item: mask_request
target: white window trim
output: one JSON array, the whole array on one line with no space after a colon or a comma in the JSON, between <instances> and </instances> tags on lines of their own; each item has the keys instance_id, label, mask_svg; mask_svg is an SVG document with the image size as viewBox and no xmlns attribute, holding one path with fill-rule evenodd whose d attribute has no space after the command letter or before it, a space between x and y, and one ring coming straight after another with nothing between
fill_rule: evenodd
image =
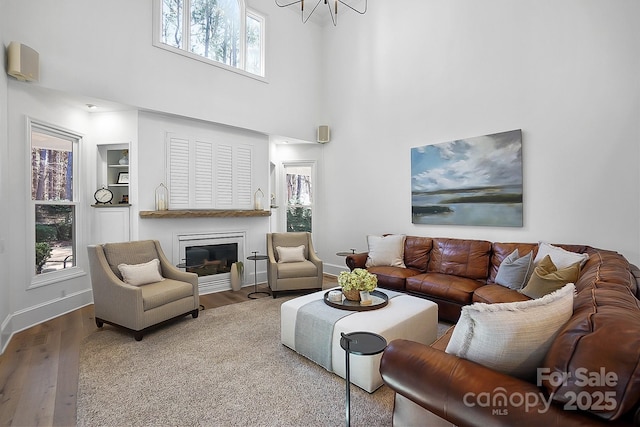
<instances>
[{"instance_id":1,"label":"white window trim","mask_svg":"<svg viewBox=\"0 0 640 427\"><path fill-rule=\"evenodd\" d=\"M260 14L245 6L241 8L241 32L240 36L243 43L243 48L240 57L240 61L242 68L233 67L221 62L213 60L191 52L187 50L168 45L160 41L160 37L162 25L161 0L153 0L153 9L152 42L153 46L198 61L260 81L264 83L269 83L266 77L265 56L265 33L266 19ZM249 14L262 22L261 45L261 70L263 75L257 75L244 70L244 57L246 53L246 15ZM183 40L189 40L184 34L189 26L183 24ZM239 0L243 5L245 1ZM184 14L183 20L187 19Z\"/></svg>"},{"instance_id":2,"label":"white window trim","mask_svg":"<svg viewBox=\"0 0 640 427\"><path fill-rule=\"evenodd\" d=\"M32 214L27 222L27 230L26 234L28 241L25 254L27 273L27 277L31 277L31 281L26 290L30 290L57 283L86 275L85 271L78 266L78 255L82 239L84 211L81 201L82 192L79 187L81 186L81 164L80 160L83 135L64 127L26 116L26 129L25 133L27 140L25 157L26 161L25 171L27 176L25 192L28 206L26 211ZM75 266L62 270L38 275L34 273L35 259L35 205L50 203L46 201L36 201L31 199L32 172L31 159L31 152L32 146L31 133L34 128L39 128L46 132L47 128L54 129L55 133L74 139L74 147L73 166L74 170L73 201L51 202L51 204L67 204L75 207L74 226L75 260Z\"/></svg>"},{"instance_id":3,"label":"white window trim","mask_svg":"<svg viewBox=\"0 0 640 427\"><path fill-rule=\"evenodd\" d=\"M266 52L266 45L265 41L266 29L266 19L264 16L249 8L246 8L246 12L243 17L249 16L254 19L260 22L261 27L260 42L261 43L260 48L261 56L260 60L261 68L261 75L266 75L266 68L265 64ZM244 50L246 54L246 52L248 49L246 35L244 39L245 46ZM246 21L243 27L246 33ZM256 74L248 73L254 76Z\"/></svg>"}]
</instances>

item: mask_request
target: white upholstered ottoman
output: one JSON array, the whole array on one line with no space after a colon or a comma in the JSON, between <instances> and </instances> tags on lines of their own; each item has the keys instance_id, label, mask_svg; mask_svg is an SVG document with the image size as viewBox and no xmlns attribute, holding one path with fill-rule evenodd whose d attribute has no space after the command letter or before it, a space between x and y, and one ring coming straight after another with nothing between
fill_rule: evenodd
<instances>
[{"instance_id":1,"label":"white upholstered ottoman","mask_svg":"<svg viewBox=\"0 0 640 427\"><path fill-rule=\"evenodd\" d=\"M428 300L403 294L397 296L389 298L388 304L383 308L367 311L349 311L345 314L343 310L327 306L328 309L340 312L335 314L346 315L335 322L330 340L331 352L326 368L345 379L345 352L340 345L341 333L361 331L373 332L382 336L389 342L395 339L406 339L430 345L437 338L438 314L437 304ZM281 343L313 360L313 358L296 348L296 323L301 307L319 300L324 304L323 297L327 289L284 302L281 306ZM382 354L371 356L350 355L350 381L371 394L383 384L379 371L380 361ZM327 313L324 308L320 307L325 314L317 315L323 317ZM325 347L328 343L316 343ZM326 319L314 319L321 322ZM383 292L387 290L377 289Z\"/></svg>"}]
</instances>

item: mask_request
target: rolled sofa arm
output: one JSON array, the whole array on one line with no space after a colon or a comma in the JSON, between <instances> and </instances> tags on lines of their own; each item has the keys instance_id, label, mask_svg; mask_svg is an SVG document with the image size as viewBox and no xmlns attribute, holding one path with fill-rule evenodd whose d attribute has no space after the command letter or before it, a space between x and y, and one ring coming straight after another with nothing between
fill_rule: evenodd
<instances>
[{"instance_id":1,"label":"rolled sofa arm","mask_svg":"<svg viewBox=\"0 0 640 427\"><path fill-rule=\"evenodd\" d=\"M506 375L472 362L416 342L405 340L394 340L388 345L381 359L380 372L384 381L391 389L436 415L459 426L537 426L554 427L596 425L602 425L604 420L578 412L565 410L559 406L549 403L549 398L534 384Z\"/></svg>"},{"instance_id":2,"label":"rolled sofa arm","mask_svg":"<svg viewBox=\"0 0 640 427\"><path fill-rule=\"evenodd\" d=\"M367 259L368 253L364 253L350 254L346 256L346 261L345 259L346 264L352 272L356 268L365 268L365 264Z\"/></svg>"}]
</instances>

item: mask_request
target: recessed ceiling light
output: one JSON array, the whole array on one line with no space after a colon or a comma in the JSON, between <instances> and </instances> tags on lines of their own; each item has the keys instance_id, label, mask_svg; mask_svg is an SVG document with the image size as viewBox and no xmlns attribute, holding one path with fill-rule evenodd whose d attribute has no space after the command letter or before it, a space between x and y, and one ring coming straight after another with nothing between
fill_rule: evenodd
<instances>
[{"instance_id":1,"label":"recessed ceiling light","mask_svg":"<svg viewBox=\"0 0 640 427\"><path fill-rule=\"evenodd\" d=\"M97 108L97 106L93 104L86 104L87 108L90 110L96 110Z\"/></svg>"}]
</instances>

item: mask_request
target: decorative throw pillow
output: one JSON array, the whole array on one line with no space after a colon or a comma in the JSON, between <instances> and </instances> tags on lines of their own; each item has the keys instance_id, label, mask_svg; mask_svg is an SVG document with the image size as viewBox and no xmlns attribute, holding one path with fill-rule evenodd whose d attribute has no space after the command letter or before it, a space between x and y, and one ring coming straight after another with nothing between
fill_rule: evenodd
<instances>
[{"instance_id":1,"label":"decorative throw pillow","mask_svg":"<svg viewBox=\"0 0 640 427\"><path fill-rule=\"evenodd\" d=\"M585 264L589 257L588 254L582 254L571 252L559 247L543 242L539 242L538 251L533 263L536 265L545 258L545 256L549 255L554 264L558 269L562 269L579 262L581 267Z\"/></svg>"},{"instance_id":2,"label":"decorative throw pillow","mask_svg":"<svg viewBox=\"0 0 640 427\"><path fill-rule=\"evenodd\" d=\"M146 263L130 265L126 264L119 264L118 268L122 276L125 283L135 286L139 286L165 280L161 275L160 270L160 263L158 259L154 259Z\"/></svg>"},{"instance_id":3,"label":"decorative throw pillow","mask_svg":"<svg viewBox=\"0 0 640 427\"><path fill-rule=\"evenodd\" d=\"M304 254L305 245L301 245L296 247L289 247L277 246L276 250L278 254L278 263L282 263L301 262L306 260Z\"/></svg>"},{"instance_id":4,"label":"decorative throw pillow","mask_svg":"<svg viewBox=\"0 0 640 427\"><path fill-rule=\"evenodd\" d=\"M500 372L530 381L535 378L537 368L542 366L544 358L560 328L569 320L573 312L573 303L575 288L573 284L569 283L559 290L539 299L517 302L492 304L480 303L464 306L459 320L455 327L450 341L445 351L449 353L478 363Z\"/></svg>"},{"instance_id":5,"label":"decorative throw pillow","mask_svg":"<svg viewBox=\"0 0 640 427\"><path fill-rule=\"evenodd\" d=\"M533 271L533 253L531 252L524 256L520 257L517 247L512 253L505 257L500 265L495 278L495 283L496 283L514 290L519 290L526 285Z\"/></svg>"},{"instance_id":6,"label":"decorative throw pillow","mask_svg":"<svg viewBox=\"0 0 640 427\"><path fill-rule=\"evenodd\" d=\"M404 252L404 248L406 236L404 235L397 235L379 236L369 235L367 237L368 249L368 256L365 265L366 267L379 266L392 266L406 268L403 260Z\"/></svg>"},{"instance_id":7,"label":"decorative throw pillow","mask_svg":"<svg viewBox=\"0 0 640 427\"><path fill-rule=\"evenodd\" d=\"M563 269L558 269L552 261L551 257L548 254L536 267L532 275L527 284L520 292L531 298L539 298L561 288L568 283L574 283L578 278L580 270L580 261Z\"/></svg>"}]
</instances>

